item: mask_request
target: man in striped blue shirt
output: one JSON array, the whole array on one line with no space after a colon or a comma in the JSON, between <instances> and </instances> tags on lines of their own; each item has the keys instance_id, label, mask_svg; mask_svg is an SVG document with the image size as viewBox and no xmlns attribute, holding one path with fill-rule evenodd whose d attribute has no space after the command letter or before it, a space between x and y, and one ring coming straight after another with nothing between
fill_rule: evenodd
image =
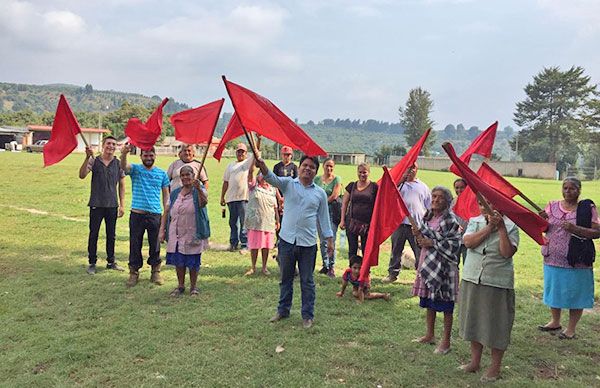
<instances>
[{"instance_id":1,"label":"man in striped blue shirt","mask_svg":"<svg viewBox=\"0 0 600 388\"><path fill-rule=\"evenodd\" d=\"M163 285L163 280L160 274L161 261L160 254L159 230L161 221L162 209L166 209L169 196L169 180L166 172L154 165L156 155L154 149L141 151L142 164L128 164L127 156L131 149L131 145L127 144L122 147L120 163L122 169L131 177L132 187L132 205L129 222L130 234L130 248L129 263L130 275L126 286L131 287L137 284L139 276L139 270L143 265L142 249L144 233L148 232L149 256L147 262L152 268L150 281L158 285ZM161 206L161 193L162 195L162 208Z\"/></svg>"}]
</instances>

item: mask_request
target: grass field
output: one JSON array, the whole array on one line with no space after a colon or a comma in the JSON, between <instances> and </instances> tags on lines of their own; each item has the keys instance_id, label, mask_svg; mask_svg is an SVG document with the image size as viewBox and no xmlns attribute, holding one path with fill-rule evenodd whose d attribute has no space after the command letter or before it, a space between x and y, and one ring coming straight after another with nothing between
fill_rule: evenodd
<instances>
[{"instance_id":1,"label":"grass field","mask_svg":"<svg viewBox=\"0 0 600 388\"><path fill-rule=\"evenodd\" d=\"M455 368L469 359L469 346L458 337L456 320L451 353L446 356L433 355L433 346L413 344L410 340L424 333L423 312L410 294L414 271L403 270L399 284L383 285L378 281L386 272L389 248L386 243L379 266L373 269L373 291L392 292L392 302L368 301L358 306L351 297L335 298L340 284L316 273L317 297L314 327L306 331L301 328L299 286L297 282L291 318L274 325L266 322L275 311L279 294L277 275L244 277L250 257L222 251L206 251L199 280L201 294L196 300L186 296L175 300L167 295L176 285L175 271L170 268L164 270L165 286L149 284L149 269L144 267L138 287L125 289L126 274L101 270L94 277L85 274L89 184L76 176L84 155L75 153L57 165L43 169L41 154L0 153L0 356L0 386L277 386L468 386L479 385L479 375L461 373ZM524 234L515 260L517 310L511 345L506 353L500 386L600 386L600 316L598 309L586 312L578 328L579 339L567 342L537 331L536 326L548 321L549 312L542 303L542 262L538 246ZM210 193L209 204L213 244L227 244L229 229L218 204L222 174L228 160L219 163L209 158ZM560 197L559 182L525 179L510 179L539 205ZM117 225L117 260L125 266L128 253L127 214ZM431 187L437 184L450 186L454 178L450 173L420 171L418 176ZM590 197L599 203L600 182L584 182L582 197ZM354 166L337 166L336 171L346 183L356 178ZM174 157L158 156L157 165L165 169ZM103 258L104 238L101 233L98 258ZM485 351L483 367L489 364L489 351ZM373 178L379 178L381 169L373 169ZM270 269L276 273L276 262L270 261ZM130 198L130 181L127 177L127 193ZM596 300L600 288L596 277ZM277 345L286 349L277 354Z\"/></svg>"}]
</instances>

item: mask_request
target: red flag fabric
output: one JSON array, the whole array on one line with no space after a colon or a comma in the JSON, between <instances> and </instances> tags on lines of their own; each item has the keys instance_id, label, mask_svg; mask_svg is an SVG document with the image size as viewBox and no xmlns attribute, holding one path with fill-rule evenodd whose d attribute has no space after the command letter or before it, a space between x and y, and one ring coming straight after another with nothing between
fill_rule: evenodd
<instances>
[{"instance_id":1,"label":"red flag fabric","mask_svg":"<svg viewBox=\"0 0 600 388\"><path fill-rule=\"evenodd\" d=\"M216 159L220 161L224 150L227 143L232 140L236 138L245 135L236 113L234 113L231 118L224 132L220 142L217 147L213 155Z\"/></svg>"},{"instance_id":2,"label":"red flag fabric","mask_svg":"<svg viewBox=\"0 0 600 388\"><path fill-rule=\"evenodd\" d=\"M359 282L365 282L369 275L370 267L378 265L379 247L400 225L405 217L410 214L394 182L388 169L384 166L384 172L382 176L376 197L371 221L364 253L363 261L359 277Z\"/></svg>"},{"instance_id":3,"label":"red flag fabric","mask_svg":"<svg viewBox=\"0 0 600 388\"><path fill-rule=\"evenodd\" d=\"M413 146L401 160L390 170L390 175L394 183L397 185L408 168L412 166L416 161L420 153L425 142L431 131L430 127L422 136Z\"/></svg>"},{"instance_id":4,"label":"red flag fabric","mask_svg":"<svg viewBox=\"0 0 600 388\"><path fill-rule=\"evenodd\" d=\"M518 189L509 182L500 174L496 171L491 168L488 164L484 162L478 170L477 174L482 180L490 185L507 196L512 198L517 195L520 195L521 193Z\"/></svg>"},{"instance_id":5,"label":"red flag fabric","mask_svg":"<svg viewBox=\"0 0 600 388\"><path fill-rule=\"evenodd\" d=\"M308 156L325 156L328 154L315 142L296 124L291 120L276 106L271 101L260 95L235 83L228 81L223 75L223 80L235 110L243 126L247 130L251 130L278 143L300 150Z\"/></svg>"},{"instance_id":6,"label":"red flag fabric","mask_svg":"<svg viewBox=\"0 0 600 388\"><path fill-rule=\"evenodd\" d=\"M481 193L493 206L496 210L508 217L536 242L541 245L545 244L545 240L543 233L548 228L548 222L539 216L486 183L461 160L459 159L450 143L446 143L443 147L446 152L459 171L462 176L473 191Z\"/></svg>"},{"instance_id":7,"label":"red flag fabric","mask_svg":"<svg viewBox=\"0 0 600 388\"><path fill-rule=\"evenodd\" d=\"M43 147L44 167L52 165L59 162L72 152L78 145L77 134L81 133L81 128L68 103L65 97L61 94L58 103L55 116L52 127L50 141Z\"/></svg>"},{"instance_id":8,"label":"red flag fabric","mask_svg":"<svg viewBox=\"0 0 600 388\"><path fill-rule=\"evenodd\" d=\"M133 118L129 119L124 131L129 140L129 142L142 150L149 150L154 146L162 131L163 115L162 110L168 101L168 98L165 98L148 119L146 123L142 123L138 118Z\"/></svg>"},{"instance_id":9,"label":"red flag fabric","mask_svg":"<svg viewBox=\"0 0 600 388\"><path fill-rule=\"evenodd\" d=\"M482 181L486 183L510 198L511 198L522 193L501 175L484 162L476 173ZM480 211L475 193L468 186L457 198L457 200L453 209L454 213L465 220L480 214Z\"/></svg>"},{"instance_id":10,"label":"red flag fabric","mask_svg":"<svg viewBox=\"0 0 600 388\"><path fill-rule=\"evenodd\" d=\"M205 143L210 145L219 117L225 99L220 99L196 108L179 112L171 116L170 120L175 129L175 138L180 141L187 144L201 144Z\"/></svg>"},{"instance_id":11,"label":"red flag fabric","mask_svg":"<svg viewBox=\"0 0 600 388\"><path fill-rule=\"evenodd\" d=\"M471 218L476 216L480 214L480 210L477 201L476 195L468 185L463 192L458 196L454 206L452 210L458 216L467 222Z\"/></svg>"},{"instance_id":12,"label":"red flag fabric","mask_svg":"<svg viewBox=\"0 0 600 388\"><path fill-rule=\"evenodd\" d=\"M470 146L465 151L460 158L468 167L473 154L477 154L489 159L492 153L498 125L498 120L489 127L474 139ZM455 174L461 176L454 164L450 166L449 170Z\"/></svg>"}]
</instances>

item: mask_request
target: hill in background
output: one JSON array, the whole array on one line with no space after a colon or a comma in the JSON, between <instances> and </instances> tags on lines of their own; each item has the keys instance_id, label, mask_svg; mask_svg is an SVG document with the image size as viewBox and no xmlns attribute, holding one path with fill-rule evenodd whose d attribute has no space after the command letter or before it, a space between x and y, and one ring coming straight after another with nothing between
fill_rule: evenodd
<instances>
[{"instance_id":1,"label":"hill in background","mask_svg":"<svg viewBox=\"0 0 600 388\"><path fill-rule=\"evenodd\" d=\"M10 125L23 126L29 124L40 124L51 125L59 95L64 94L67 98L79 121L82 126L93 127L100 125L111 130L118 138L123 137L123 129L129 117L145 118L161 102L161 97L157 96L148 97L141 94L120 92L111 90L94 90L92 85L80 86L64 84L34 85L7 83L0 83L0 125ZM404 129L400 123L392 123L370 119L364 120L336 119L324 119L316 123L312 121L298 124L328 152L363 152L374 157L384 147L408 147L404 135ZM462 152L482 130L474 126L466 130L463 124L454 125L448 124L444 129L436 132L436 141L431 151L432 156L444 155L440 144L444 141L451 141L458 152ZM508 160L514 156L508 142L513 135L513 129L508 127L498 131L495 148L496 158ZM167 118L171 114L189 108L187 104L180 103L171 98L165 109L165 125L163 131L164 135L173 135L173 128ZM216 129L216 136L221 136L231 116L230 112L223 112Z\"/></svg>"},{"instance_id":2,"label":"hill in background","mask_svg":"<svg viewBox=\"0 0 600 388\"><path fill-rule=\"evenodd\" d=\"M110 112L118 109L126 101L134 105L141 105L145 107L154 106L161 102L162 98L158 96L149 97L140 94L120 92L111 90L94 90L92 85L80 86L65 84L34 85L7 83L0 83L0 113L7 112L15 112L30 110L36 113L54 112L60 94L64 94L74 111L93 112ZM188 106L171 99L165 108L165 113L173 113L189 108Z\"/></svg>"}]
</instances>

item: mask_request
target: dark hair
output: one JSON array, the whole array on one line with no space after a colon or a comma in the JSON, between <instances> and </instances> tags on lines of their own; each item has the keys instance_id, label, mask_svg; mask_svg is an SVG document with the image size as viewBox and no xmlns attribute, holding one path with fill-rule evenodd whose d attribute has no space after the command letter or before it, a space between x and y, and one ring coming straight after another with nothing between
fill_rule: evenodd
<instances>
[{"instance_id":1,"label":"dark hair","mask_svg":"<svg viewBox=\"0 0 600 388\"><path fill-rule=\"evenodd\" d=\"M355 255L353 255L349 257L350 267L354 265L355 264L361 265L362 267L362 262L363 258L361 256Z\"/></svg>"},{"instance_id":2,"label":"dark hair","mask_svg":"<svg viewBox=\"0 0 600 388\"><path fill-rule=\"evenodd\" d=\"M463 182L466 188L467 185L468 187L468 185L465 179L461 178L456 179L453 183L453 187L457 182Z\"/></svg>"},{"instance_id":3,"label":"dark hair","mask_svg":"<svg viewBox=\"0 0 600 388\"><path fill-rule=\"evenodd\" d=\"M140 153L140 157L143 152L151 152L155 154L156 154L156 151L154 146L149 149L142 149Z\"/></svg>"},{"instance_id":4,"label":"dark hair","mask_svg":"<svg viewBox=\"0 0 600 388\"><path fill-rule=\"evenodd\" d=\"M111 139L115 141L116 143L117 139L114 136L110 135L107 136L102 139L102 144L104 145L107 140Z\"/></svg>"},{"instance_id":5,"label":"dark hair","mask_svg":"<svg viewBox=\"0 0 600 388\"><path fill-rule=\"evenodd\" d=\"M314 172L318 172L319 166L319 161L317 157L313 156L310 156L304 155L300 158L299 165L301 165L307 159L311 160L314 164L316 167L316 171Z\"/></svg>"}]
</instances>

